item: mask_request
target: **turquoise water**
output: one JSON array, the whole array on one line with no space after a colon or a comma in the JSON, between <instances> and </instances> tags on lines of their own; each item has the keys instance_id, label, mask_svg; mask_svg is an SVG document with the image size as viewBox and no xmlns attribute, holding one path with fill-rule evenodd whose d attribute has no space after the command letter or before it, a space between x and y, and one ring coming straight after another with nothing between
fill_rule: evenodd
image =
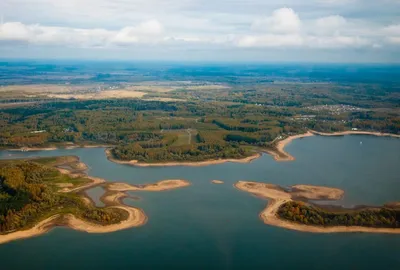
<instances>
[{"instance_id":1,"label":"turquoise water","mask_svg":"<svg viewBox=\"0 0 400 270\"><path fill-rule=\"evenodd\" d=\"M104 205L104 203L100 200L101 196L105 193L105 190L101 187L95 187L85 191L88 196L92 199L95 205L99 207L103 207Z\"/></svg>"},{"instance_id":2,"label":"turquoise water","mask_svg":"<svg viewBox=\"0 0 400 270\"><path fill-rule=\"evenodd\" d=\"M0 152L0 158L14 158L32 156L77 155L90 167L89 174L115 181L122 181L130 183L148 183L165 179L187 179L193 184L189 187L160 193L132 192L133 196L140 196L141 200L124 200L128 204L143 208L150 219L145 226L108 234L94 235L63 228L57 228L42 236L0 245L1 269L179 269L183 268L208 269L339 269L397 269L400 264L400 235L362 234L316 234L296 232L265 225L258 219L258 214L265 206L265 201L233 188L232 184L239 180L251 180L279 184L285 186L296 184L312 184L338 187L345 190L345 198L339 203L348 206L360 204L378 205L388 202L400 200L400 139L364 136L346 136L342 137L313 137L297 140L287 146L287 150L296 157L296 161L277 163L268 154L249 164L225 164L201 167L138 168L109 162L103 153L104 149L80 149L30 153L20 153ZM224 185L210 184L215 179L226 181Z\"/></svg>"}]
</instances>

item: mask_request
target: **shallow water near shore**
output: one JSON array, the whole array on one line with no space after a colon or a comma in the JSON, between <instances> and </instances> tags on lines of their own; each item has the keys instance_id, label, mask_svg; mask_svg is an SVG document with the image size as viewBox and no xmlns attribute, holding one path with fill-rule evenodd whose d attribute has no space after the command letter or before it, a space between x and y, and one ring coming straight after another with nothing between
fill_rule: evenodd
<instances>
[{"instance_id":1,"label":"shallow water near shore","mask_svg":"<svg viewBox=\"0 0 400 270\"><path fill-rule=\"evenodd\" d=\"M32 152L0 152L0 158L19 158L34 156L77 155L89 166L88 174L112 181L119 181L135 184L149 183L165 179L184 179L193 183L190 187L164 192L129 192L142 200L125 199L125 203L142 208L150 219L145 226L108 234L88 234L64 228L57 228L42 236L0 245L0 257L3 269L172 269L178 268L211 269L289 269L293 268L326 269L397 269L400 262L400 235L364 234L358 233L322 234L302 233L269 226L262 223L258 215L268 202L235 189L232 184L240 180L258 181L288 186L296 184L310 184L337 187L345 190L345 198L338 203L349 207L360 204L377 205L400 200L400 139L364 136L321 137L317 136L292 141L285 149L297 159L293 162L277 162L267 155L248 164L229 163L204 167L177 167L143 168L109 162L104 154L104 149L80 149ZM211 184L210 180L223 180L226 184L219 185Z\"/></svg>"}]
</instances>

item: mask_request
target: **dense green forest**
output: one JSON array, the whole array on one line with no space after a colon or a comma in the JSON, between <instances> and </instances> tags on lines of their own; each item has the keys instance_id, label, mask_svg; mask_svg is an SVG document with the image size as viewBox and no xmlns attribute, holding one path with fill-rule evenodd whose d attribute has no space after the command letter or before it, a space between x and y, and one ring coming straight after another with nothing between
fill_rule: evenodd
<instances>
[{"instance_id":1,"label":"dense green forest","mask_svg":"<svg viewBox=\"0 0 400 270\"><path fill-rule=\"evenodd\" d=\"M195 161L213 158L235 158L248 156L250 148L273 148L276 141L290 135L302 133L310 129L327 132L341 131L355 129L400 134L400 115L397 108L384 109L372 108L383 103L382 98L377 101L371 100L367 108L360 108L349 105L279 106L254 102L266 93L258 89L251 92L255 95L254 100L250 99L246 102L239 100L221 101L231 95L243 95L246 91L224 89L212 91L197 91L195 95L215 97L216 101L209 101L204 97L199 100L175 101L164 102L134 99L84 100L70 100L36 103L0 109L0 148L11 148L103 144L117 146L113 151L114 157L124 160L133 159L150 162L177 160L191 160ZM321 96L309 94L309 99L319 100ZM301 89L297 94L301 96L304 101L306 93ZM288 98L293 99L287 92L283 92ZM182 92L178 90L170 94ZM389 101L388 106L394 106Z\"/></svg>"},{"instance_id":2,"label":"dense green forest","mask_svg":"<svg viewBox=\"0 0 400 270\"><path fill-rule=\"evenodd\" d=\"M56 184L65 183L72 183L76 184L77 180L62 174L54 168L39 163L48 163L37 160L40 162L28 161L0 161L0 233L6 233L28 227L32 226L39 221L47 217L57 214L64 214L71 213L78 217L97 223L104 225L120 222L125 217L126 213L117 209L98 208L86 205L77 193L64 193L58 192L59 186ZM85 179L78 179L78 181L85 181Z\"/></svg>"},{"instance_id":3,"label":"dense green forest","mask_svg":"<svg viewBox=\"0 0 400 270\"><path fill-rule=\"evenodd\" d=\"M151 149L146 149L142 147L137 143L135 144L123 145L114 147L111 152L114 158L122 160L136 160L149 163L156 161L201 161L206 160L232 158L239 159L251 155L251 153L242 148L237 145L217 144L203 144L191 145L176 147L170 146L170 147Z\"/></svg>"},{"instance_id":4,"label":"dense green forest","mask_svg":"<svg viewBox=\"0 0 400 270\"><path fill-rule=\"evenodd\" d=\"M400 208L394 208L385 207L377 208L369 208L357 210L328 210L312 205L296 201L291 201L281 205L277 214L282 218L291 221L307 225L328 226L356 226L375 227L396 228L400 228Z\"/></svg>"}]
</instances>

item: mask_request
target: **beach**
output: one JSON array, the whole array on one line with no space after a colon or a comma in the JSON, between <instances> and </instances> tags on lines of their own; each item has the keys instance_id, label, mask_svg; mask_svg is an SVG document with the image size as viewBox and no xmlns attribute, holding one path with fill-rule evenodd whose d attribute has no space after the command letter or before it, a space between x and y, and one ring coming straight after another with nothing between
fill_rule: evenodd
<instances>
[{"instance_id":1,"label":"beach","mask_svg":"<svg viewBox=\"0 0 400 270\"><path fill-rule=\"evenodd\" d=\"M276 150L266 150L267 153L273 156L273 158L277 161L291 161L295 160L295 158L284 150L285 147L294 140L307 137L314 136L314 134L310 132L307 132L307 133L290 136L280 141L276 144Z\"/></svg>"},{"instance_id":2,"label":"beach","mask_svg":"<svg viewBox=\"0 0 400 270\"><path fill-rule=\"evenodd\" d=\"M329 133L318 132L310 129L307 133L290 136L282 140L277 142L276 149L272 150L265 150L263 151L273 156L276 161L294 161L296 158L284 150L286 146L294 140L312 136L316 135L323 136L333 136L356 135L366 135L382 137L387 137L400 138L400 135L388 133L373 132L367 131L348 131Z\"/></svg>"},{"instance_id":3,"label":"beach","mask_svg":"<svg viewBox=\"0 0 400 270\"><path fill-rule=\"evenodd\" d=\"M107 185L107 190L112 191L117 191L121 192L130 191L163 191L175 189L189 186L190 184L191 183L185 180L163 180L153 184L133 185L128 184L124 183L111 183Z\"/></svg>"},{"instance_id":4,"label":"beach","mask_svg":"<svg viewBox=\"0 0 400 270\"><path fill-rule=\"evenodd\" d=\"M338 200L343 196L344 191L336 188L322 187L317 186L301 185L292 186L293 192L288 192L276 185L244 181L240 181L233 185L236 188L242 191L248 192L259 197L269 200L267 207L259 214L260 219L266 224L292 230L315 233L348 233L353 232L376 233L400 234L400 228L378 228L355 226L338 226L326 227L300 224L284 220L278 217L277 213L281 205L294 200L291 198L301 195L302 198L313 200L317 199Z\"/></svg>"},{"instance_id":5,"label":"beach","mask_svg":"<svg viewBox=\"0 0 400 270\"><path fill-rule=\"evenodd\" d=\"M108 233L144 225L147 221L147 217L143 211L143 210L125 205L121 201L122 198L127 197L126 193L118 192L116 193L112 193L102 198L108 209L109 208L114 208L123 210L128 213L128 217L117 224L103 225L95 224L78 218L71 214L67 214L63 216L58 214L47 218L41 221L29 229L25 230L17 231L2 235L0 235L0 244L15 240L37 236L47 232L54 227L61 224L70 228L91 233ZM76 174L67 169L57 168L61 173L66 174L72 177L85 177L91 180L89 183L72 188L70 183L63 183L57 185L63 189L58 192L67 193L73 193L85 190L106 182L105 180L100 178L87 176L83 174ZM85 196L81 196L83 201L86 205L91 205L92 203L91 199ZM166 186L171 186L171 183L167 181L167 183L162 183L161 186L166 190ZM80 168L87 168L85 164L81 163L78 163ZM184 185L180 181L177 185Z\"/></svg>"},{"instance_id":6,"label":"beach","mask_svg":"<svg viewBox=\"0 0 400 270\"><path fill-rule=\"evenodd\" d=\"M214 184L224 184L224 181L218 180L212 180L211 182Z\"/></svg>"},{"instance_id":7,"label":"beach","mask_svg":"<svg viewBox=\"0 0 400 270\"><path fill-rule=\"evenodd\" d=\"M312 132L314 134L324 136L335 136L354 135L368 135L382 137L389 137L400 138L400 135L396 134L388 133L375 132L365 131L348 131L329 133L318 132L316 131L312 130L309 132Z\"/></svg>"}]
</instances>

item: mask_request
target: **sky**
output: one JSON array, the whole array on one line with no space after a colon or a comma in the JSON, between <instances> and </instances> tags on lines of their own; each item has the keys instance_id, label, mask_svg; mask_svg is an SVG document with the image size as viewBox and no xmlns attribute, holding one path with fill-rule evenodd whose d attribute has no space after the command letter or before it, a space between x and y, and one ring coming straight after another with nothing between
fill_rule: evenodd
<instances>
[{"instance_id":1,"label":"sky","mask_svg":"<svg viewBox=\"0 0 400 270\"><path fill-rule=\"evenodd\" d=\"M15 58L52 59L145 60L271 62L344 62L400 63L400 0L202 0L0 0L0 14L2 19L0 27L0 58L10 59Z\"/></svg>"}]
</instances>

